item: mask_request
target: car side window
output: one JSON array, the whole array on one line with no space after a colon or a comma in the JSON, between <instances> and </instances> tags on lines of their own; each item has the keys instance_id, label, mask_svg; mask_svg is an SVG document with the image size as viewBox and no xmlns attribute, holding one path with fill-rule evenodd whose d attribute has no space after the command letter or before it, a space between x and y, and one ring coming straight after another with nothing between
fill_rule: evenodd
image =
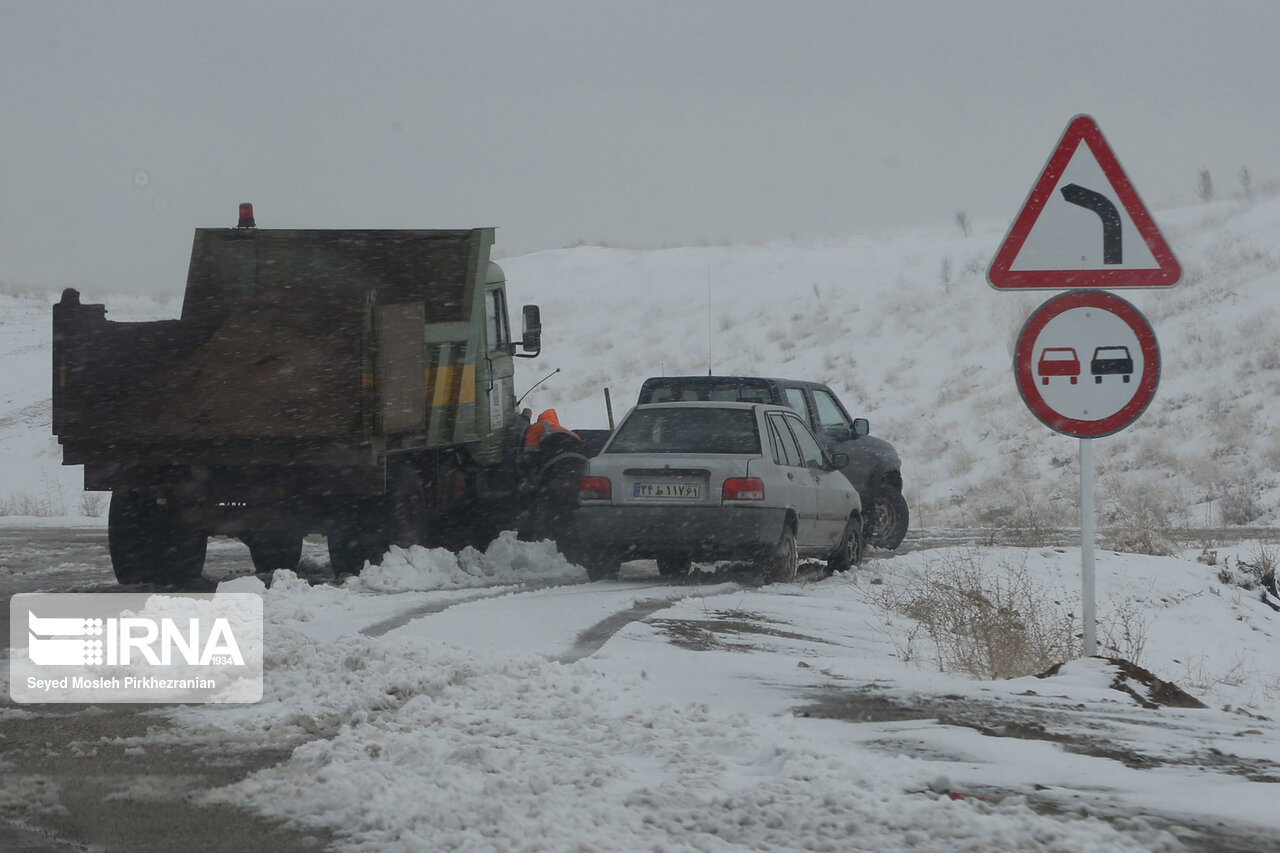
<instances>
[{"instance_id":1,"label":"car side window","mask_svg":"<svg viewBox=\"0 0 1280 853\"><path fill-rule=\"evenodd\" d=\"M818 416L818 422L823 432L830 436L840 439L847 439L853 436L853 427L831 393L826 391L814 389L814 398Z\"/></svg>"},{"instance_id":2,"label":"car side window","mask_svg":"<svg viewBox=\"0 0 1280 853\"><path fill-rule=\"evenodd\" d=\"M799 412L806 423L812 423L813 419L807 399L803 389L798 387L788 387L784 389L787 401L787 405Z\"/></svg>"},{"instance_id":3,"label":"car side window","mask_svg":"<svg viewBox=\"0 0 1280 853\"><path fill-rule=\"evenodd\" d=\"M825 459L822 449L816 440L797 416L786 416L787 422L791 424L793 433L800 448L804 467L823 467Z\"/></svg>"},{"instance_id":4,"label":"car side window","mask_svg":"<svg viewBox=\"0 0 1280 853\"><path fill-rule=\"evenodd\" d=\"M778 464L793 467L803 467L804 464L800 449L790 430L783 421L783 415L774 413L768 416L770 431L771 443L774 448L774 459Z\"/></svg>"}]
</instances>

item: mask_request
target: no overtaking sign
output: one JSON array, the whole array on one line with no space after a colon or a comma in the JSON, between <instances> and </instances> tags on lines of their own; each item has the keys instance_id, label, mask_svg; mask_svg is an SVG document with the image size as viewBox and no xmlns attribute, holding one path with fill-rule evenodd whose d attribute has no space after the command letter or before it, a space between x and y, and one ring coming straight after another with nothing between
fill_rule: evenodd
<instances>
[{"instance_id":1,"label":"no overtaking sign","mask_svg":"<svg viewBox=\"0 0 1280 853\"><path fill-rule=\"evenodd\" d=\"M1014 362L1018 390L1033 414L1052 429L1074 437L1091 438L1112 434L1132 424L1153 399L1160 372L1159 350L1154 331L1144 316L1129 302L1103 290L1070 291L1046 302L1028 318L1018 338Z\"/></svg>"}]
</instances>

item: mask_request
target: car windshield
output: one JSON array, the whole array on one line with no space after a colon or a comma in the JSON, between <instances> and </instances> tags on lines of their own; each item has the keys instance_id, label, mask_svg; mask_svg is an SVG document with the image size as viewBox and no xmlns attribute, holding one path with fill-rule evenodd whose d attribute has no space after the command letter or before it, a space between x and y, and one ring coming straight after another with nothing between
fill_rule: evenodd
<instances>
[{"instance_id":1,"label":"car windshield","mask_svg":"<svg viewBox=\"0 0 1280 853\"><path fill-rule=\"evenodd\" d=\"M754 413L751 409L696 408L646 408L634 411L620 427L604 452L611 453L652 452L662 453L759 454L761 446Z\"/></svg>"}]
</instances>

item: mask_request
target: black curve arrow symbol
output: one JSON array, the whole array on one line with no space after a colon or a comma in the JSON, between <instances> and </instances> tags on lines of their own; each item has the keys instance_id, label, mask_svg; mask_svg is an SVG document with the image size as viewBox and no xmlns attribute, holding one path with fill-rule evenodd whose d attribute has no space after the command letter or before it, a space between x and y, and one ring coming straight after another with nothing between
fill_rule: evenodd
<instances>
[{"instance_id":1,"label":"black curve arrow symbol","mask_svg":"<svg viewBox=\"0 0 1280 853\"><path fill-rule=\"evenodd\" d=\"M1122 230L1119 212L1115 205L1104 195L1076 184L1069 184L1061 187L1061 194L1067 202L1091 210L1097 214L1101 220L1103 233L1103 264L1122 264Z\"/></svg>"}]
</instances>

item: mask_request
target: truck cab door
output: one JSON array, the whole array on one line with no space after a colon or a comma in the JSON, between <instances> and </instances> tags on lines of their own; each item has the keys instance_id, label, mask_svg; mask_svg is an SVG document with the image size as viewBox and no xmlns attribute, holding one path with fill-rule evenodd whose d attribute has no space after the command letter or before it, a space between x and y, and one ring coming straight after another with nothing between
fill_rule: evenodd
<instances>
[{"instance_id":1,"label":"truck cab door","mask_svg":"<svg viewBox=\"0 0 1280 853\"><path fill-rule=\"evenodd\" d=\"M505 291L502 286L488 287L485 293L486 340L485 346L484 379L481 388L488 401L488 426L490 431L501 434L506 423L514 414L514 372L513 343L511 335Z\"/></svg>"}]
</instances>

